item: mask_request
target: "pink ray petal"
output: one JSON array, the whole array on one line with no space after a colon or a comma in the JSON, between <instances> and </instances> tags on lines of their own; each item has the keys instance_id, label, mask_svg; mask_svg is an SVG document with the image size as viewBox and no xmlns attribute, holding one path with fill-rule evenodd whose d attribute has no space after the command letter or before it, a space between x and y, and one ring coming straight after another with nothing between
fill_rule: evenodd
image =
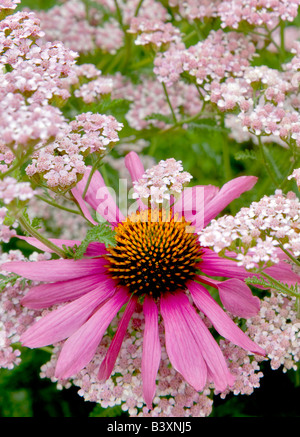
<instances>
[{"instance_id":1,"label":"pink ray petal","mask_svg":"<svg viewBox=\"0 0 300 437\"><path fill-rule=\"evenodd\" d=\"M34 237L30 237L17 235L16 237L27 242L29 244L43 251L50 252L48 253L54 252ZM67 247L73 247L74 245L78 245L80 244L80 240L76 240L58 239L48 239L57 246L61 248L64 244Z\"/></svg>"},{"instance_id":2,"label":"pink ray petal","mask_svg":"<svg viewBox=\"0 0 300 437\"><path fill-rule=\"evenodd\" d=\"M22 344L28 347L33 348L49 345L65 339L71 335L82 326L95 309L98 306L105 300L114 294L115 288L111 288L111 281L105 281L100 284L92 291L86 294L72 302L65 305L47 314L32 325L21 337Z\"/></svg>"},{"instance_id":3,"label":"pink ray petal","mask_svg":"<svg viewBox=\"0 0 300 437\"><path fill-rule=\"evenodd\" d=\"M104 272L107 261L101 257L96 259L81 259L77 260L71 259L63 259L40 261L31 262L17 261L8 262L1 265L1 269L6 271L15 273L25 278L38 281L51 282L68 280L85 276Z\"/></svg>"},{"instance_id":4,"label":"pink ray petal","mask_svg":"<svg viewBox=\"0 0 300 437\"><path fill-rule=\"evenodd\" d=\"M113 338L105 357L102 362L98 374L98 378L100 381L104 381L109 378L111 374L117 358L130 320L136 308L137 303L137 299L134 295L129 301L119 324L116 332Z\"/></svg>"},{"instance_id":5,"label":"pink ray petal","mask_svg":"<svg viewBox=\"0 0 300 437\"><path fill-rule=\"evenodd\" d=\"M178 213L180 218L183 214L187 221L194 222L196 214L200 215L201 210L204 214L205 205L209 203L218 192L219 188L215 186L211 185L196 185L198 186L188 187L184 188L184 189L176 202L174 206L174 211Z\"/></svg>"},{"instance_id":6,"label":"pink ray petal","mask_svg":"<svg viewBox=\"0 0 300 437\"><path fill-rule=\"evenodd\" d=\"M31 287L27 293L21 301L21 305L34 309L40 309L50 307L54 305L77 299L83 295L88 293L93 290L105 280L111 288L115 285L112 279L110 284L106 275L96 274L73 279L65 281L60 281L53 283L47 283Z\"/></svg>"},{"instance_id":7,"label":"pink ray petal","mask_svg":"<svg viewBox=\"0 0 300 437\"><path fill-rule=\"evenodd\" d=\"M227 206L235 199L239 197L243 192L250 190L254 186L257 181L257 177L251 176L241 176L230 181L223 185L219 192L205 205L204 218L204 227L214 218ZM197 213L192 224L193 226L195 222L196 232L201 230L201 228L197 227L197 223L199 223L202 221L197 219ZM204 211L199 211L198 214L202 215Z\"/></svg>"},{"instance_id":8,"label":"pink ray petal","mask_svg":"<svg viewBox=\"0 0 300 437\"><path fill-rule=\"evenodd\" d=\"M94 225L98 225L98 224L92 217L87 207L80 191L76 187L71 190L71 191L81 210L87 220Z\"/></svg>"},{"instance_id":9,"label":"pink ray petal","mask_svg":"<svg viewBox=\"0 0 300 437\"><path fill-rule=\"evenodd\" d=\"M226 338L230 341L246 350L256 354L265 355L265 351L248 337L232 320L214 300L206 289L202 285L190 280L188 284L188 288L191 293L194 302L198 309L208 317L219 334Z\"/></svg>"},{"instance_id":10,"label":"pink ray petal","mask_svg":"<svg viewBox=\"0 0 300 437\"><path fill-rule=\"evenodd\" d=\"M187 322L197 338L197 342L201 348L203 357L207 365L209 376L214 383L216 389L222 392L229 386L233 385L235 379L229 370L226 361L218 344L204 323L191 305L187 301L185 308L185 315Z\"/></svg>"},{"instance_id":11,"label":"pink ray petal","mask_svg":"<svg viewBox=\"0 0 300 437\"><path fill-rule=\"evenodd\" d=\"M161 296L161 313L164 321L165 329L165 333L166 349L172 365L195 390L202 391L207 381L207 367L203 357L202 351L188 322L185 317L185 308L187 304L186 297L183 292L177 292L176 295L169 294Z\"/></svg>"},{"instance_id":12,"label":"pink ray petal","mask_svg":"<svg viewBox=\"0 0 300 437\"><path fill-rule=\"evenodd\" d=\"M219 295L222 303L226 309L236 316L244 318L249 318L255 316L259 312L260 306L260 299L252 294L250 288L242 281L234 278L219 283L218 286Z\"/></svg>"},{"instance_id":13,"label":"pink ray petal","mask_svg":"<svg viewBox=\"0 0 300 437\"><path fill-rule=\"evenodd\" d=\"M66 379L77 373L85 366L89 363L95 354L97 348L110 323L125 303L129 300L130 296L125 288L119 288L114 295L103 304L79 329L66 340L59 356L56 367L55 373L55 377L59 379Z\"/></svg>"},{"instance_id":14,"label":"pink ray petal","mask_svg":"<svg viewBox=\"0 0 300 437\"><path fill-rule=\"evenodd\" d=\"M201 260L198 267L205 274L210 276L231 277L237 278L242 280L248 277L252 277L254 274L248 271L243 267L238 265L237 261L226 259L221 257L215 252L210 249L206 248L201 248L202 253Z\"/></svg>"},{"instance_id":15,"label":"pink ray petal","mask_svg":"<svg viewBox=\"0 0 300 437\"><path fill-rule=\"evenodd\" d=\"M145 172L144 166L142 162L137 153L132 151L128 153L125 157L125 165L129 172L132 180L133 182L137 181L142 177ZM138 204L140 209L147 209L147 207L140 198L139 200L138 198L137 203Z\"/></svg>"},{"instance_id":16,"label":"pink ray petal","mask_svg":"<svg viewBox=\"0 0 300 437\"><path fill-rule=\"evenodd\" d=\"M140 179L143 175L145 173L144 166L142 162L137 153L132 151L128 153L125 157L125 165L129 172L131 177L132 181L136 181Z\"/></svg>"},{"instance_id":17,"label":"pink ray petal","mask_svg":"<svg viewBox=\"0 0 300 437\"><path fill-rule=\"evenodd\" d=\"M207 277L198 275L196 279L203 283L214 287L218 289L219 294L221 301L225 308L229 311L234 315L239 317L248 318L255 316L259 312L260 306L260 302L259 298L253 295L249 287L241 280L234 278L222 281L215 280Z\"/></svg>"},{"instance_id":18,"label":"pink ray petal","mask_svg":"<svg viewBox=\"0 0 300 437\"><path fill-rule=\"evenodd\" d=\"M143 392L148 409L152 409L152 402L156 389L156 378L161 358L161 350L158 329L158 309L153 299L146 296L143 306L143 310L145 317L145 325L143 341L142 368Z\"/></svg>"},{"instance_id":19,"label":"pink ray petal","mask_svg":"<svg viewBox=\"0 0 300 437\"><path fill-rule=\"evenodd\" d=\"M110 223L114 225L121 221L125 220L124 216L119 209L113 196L111 192L106 185L99 171L95 171L91 179L88 190L84 198L87 203L102 217ZM90 166L85 173L83 178L76 186L76 187L82 197L91 170Z\"/></svg>"}]
</instances>

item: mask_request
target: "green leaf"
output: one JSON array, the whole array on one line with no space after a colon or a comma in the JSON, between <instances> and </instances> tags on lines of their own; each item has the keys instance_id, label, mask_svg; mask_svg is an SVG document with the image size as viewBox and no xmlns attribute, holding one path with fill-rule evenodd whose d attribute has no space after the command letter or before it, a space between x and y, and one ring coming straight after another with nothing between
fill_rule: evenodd
<instances>
[{"instance_id":1,"label":"green leaf","mask_svg":"<svg viewBox=\"0 0 300 437\"><path fill-rule=\"evenodd\" d=\"M234 156L235 159L238 160L246 160L250 159L253 160L257 160L257 156L254 150L253 150L245 149L247 150L237 152Z\"/></svg>"},{"instance_id":2,"label":"green leaf","mask_svg":"<svg viewBox=\"0 0 300 437\"><path fill-rule=\"evenodd\" d=\"M9 285L11 286L15 284L15 283L19 277L20 276L15 274L7 276L0 274L0 291L2 291Z\"/></svg>"},{"instance_id":3,"label":"green leaf","mask_svg":"<svg viewBox=\"0 0 300 437\"><path fill-rule=\"evenodd\" d=\"M78 259L82 258L88 246L92 242L97 242L104 243L106 247L111 246L115 246L116 243L115 238L115 231L113 231L107 223L104 223L99 225L95 226L88 230L86 236L79 246L75 246L74 259Z\"/></svg>"},{"instance_id":4,"label":"green leaf","mask_svg":"<svg viewBox=\"0 0 300 437\"><path fill-rule=\"evenodd\" d=\"M89 415L89 417L115 417L119 416L124 415L124 413L119 405L112 407L104 408L99 405L97 405L92 411Z\"/></svg>"},{"instance_id":5,"label":"green leaf","mask_svg":"<svg viewBox=\"0 0 300 437\"><path fill-rule=\"evenodd\" d=\"M172 117L168 116L158 113L153 113L145 117L145 120L155 120L165 122L167 124L173 124L173 120Z\"/></svg>"}]
</instances>

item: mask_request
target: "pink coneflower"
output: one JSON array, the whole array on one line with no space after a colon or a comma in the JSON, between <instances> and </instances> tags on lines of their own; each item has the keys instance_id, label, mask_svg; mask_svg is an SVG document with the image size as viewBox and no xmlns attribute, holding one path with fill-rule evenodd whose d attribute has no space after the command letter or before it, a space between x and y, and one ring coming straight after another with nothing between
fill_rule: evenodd
<instances>
[{"instance_id":1,"label":"pink coneflower","mask_svg":"<svg viewBox=\"0 0 300 437\"><path fill-rule=\"evenodd\" d=\"M172 208L167 221L167 212L161 207L149 210L141 201L138 210L125 218L114 202L99 172L95 172L84 200L99 213L103 213L109 220L116 233L116 245L106 248L104 244L96 242L90 244L82 260L62 259L29 263L20 261L5 263L2 268L32 280L48 282L31 288L22 301L23 305L36 310L64 303L35 322L21 337L22 344L31 348L47 346L65 340L57 363L55 376L59 379L65 379L75 375L91 361L104 334L117 313L126 305L122 318L99 370L99 380L108 378L112 371L131 317L139 301L143 306L145 324L141 370L142 374L144 398L150 409L155 392L157 372L160 364L161 350L158 332L159 323L164 323L166 349L172 365L196 391L202 391L207 382L213 382L216 389L222 391L234 383L234 377L230 372L217 342L198 314L198 310L206 315L220 335L251 353L264 354L264 350L252 341L248 337L221 308L203 285L207 284L217 288L223 305L232 313L241 317L251 317L259 312L259 299L253 295L242 279L251 275L231 260L222 258L210 249L200 246L198 235L201 213L205 225L233 200L254 186L257 178L250 176L239 177L225 184L220 190L213 186L204 186L204 211L193 211L194 187L183 191L177 203L184 199L180 221ZM124 160L134 182L140 181L145 172L142 164L136 153L130 152ZM89 172L83 178L72 191L90 220L94 224L82 196ZM72 246L80 242L71 240L52 240L59 246ZM106 202L101 204L96 195L99 188L104 189ZM27 241L42 249L46 248L35 240L28 237ZM229 277L223 282L209 277Z\"/></svg>"}]
</instances>

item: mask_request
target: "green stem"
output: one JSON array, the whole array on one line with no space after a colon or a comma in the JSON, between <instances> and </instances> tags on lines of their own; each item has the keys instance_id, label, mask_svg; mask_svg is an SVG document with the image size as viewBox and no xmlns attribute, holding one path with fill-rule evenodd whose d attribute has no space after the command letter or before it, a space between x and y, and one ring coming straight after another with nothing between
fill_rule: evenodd
<instances>
[{"instance_id":1,"label":"green stem","mask_svg":"<svg viewBox=\"0 0 300 437\"><path fill-rule=\"evenodd\" d=\"M264 272L259 273L270 282L270 288L272 288L272 284L277 286L277 290L278 288L282 291L291 296L293 296L299 299L300 297L300 293L297 293L293 291L286 286L275 279L266 273Z\"/></svg>"},{"instance_id":2,"label":"green stem","mask_svg":"<svg viewBox=\"0 0 300 437\"><path fill-rule=\"evenodd\" d=\"M166 98L166 99L171 111L174 123L177 124L177 119L171 103L168 92L166 86L164 82L162 82L162 84Z\"/></svg>"},{"instance_id":3,"label":"green stem","mask_svg":"<svg viewBox=\"0 0 300 437\"><path fill-rule=\"evenodd\" d=\"M284 253L298 266L300 266L300 262L288 251L284 248L282 244L280 242L279 246Z\"/></svg>"},{"instance_id":4,"label":"green stem","mask_svg":"<svg viewBox=\"0 0 300 437\"><path fill-rule=\"evenodd\" d=\"M259 135L258 138L259 148L260 152L262 161L265 167L267 172L275 187L279 186L278 185L278 183L274 175L271 167L269 162L267 158L264 150L264 146L261 140L261 138Z\"/></svg>"},{"instance_id":5,"label":"green stem","mask_svg":"<svg viewBox=\"0 0 300 437\"><path fill-rule=\"evenodd\" d=\"M66 258L66 255L64 251L46 238L42 235L28 223L28 221L22 216L17 218L20 224L29 234L37 239L46 246L62 258Z\"/></svg>"},{"instance_id":6,"label":"green stem","mask_svg":"<svg viewBox=\"0 0 300 437\"><path fill-rule=\"evenodd\" d=\"M80 211L77 211L70 208L68 208L62 205L57 204L57 203L46 198L42 196L38 195L35 196L35 197L49 204L50 205L68 212L76 214L81 215Z\"/></svg>"},{"instance_id":7,"label":"green stem","mask_svg":"<svg viewBox=\"0 0 300 437\"><path fill-rule=\"evenodd\" d=\"M223 161L224 167L225 181L227 182L232 179L231 165L230 162L230 152L227 137L222 136L222 143ZM225 115L221 114L221 128L225 130L225 121L224 116Z\"/></svg>"},{"instance_id":8,"label":"green stem","mask_svg":"<svg viewBox=\"0 0 300 437\"><path fill-rule=\"evenodd\" d=\"M285 53L285 25L284 21L280 20L280 49L281 53Z\"/></svg>"},{"instance_id":9,"label":"green stem","mask_svg":"<svg viewBox=\"0 0 300 437\"><path fill-rule=\"evenodd\" d=\"M83 191L82 198L84 199L87 192L93 175L97 169L98 165L102 158L102 156L100 155L93 165L87 180L85 187Z\"/></svg>"},{"instance_id":10,"label":"green stem","mask_svg":"<svg viewBox=\"0 0 300 437\"><path fill-rule=\"evenodd\" d=\"M183 43L184 42L186 42L190 39L197 35L197 32L198 31L194 30L192 31L187 35L182 38Z\"/></svg>"},{"instance_id":11,"label":"green stem","mask_svg":"<svg viewBox=\"0 0 300 437\"><path fill-rule=\"evenodd\" d=\"M114 0L114 3L116 8L118 23L119 21L120 26L125 34L126 34L126 30L124 26L122 17L122 13L117 0Z\"/></svg>"},{"instance_id":12,"label":"green stem","mask_svg":"<svg viewBox=\"0 0 300 437\"><path fill-rule=\"evenodd\" d=\"M134 16L135 17L137 17L140 9L142 5L144 0L140 0L135 11Z\"/></svg>"}]
</instances>

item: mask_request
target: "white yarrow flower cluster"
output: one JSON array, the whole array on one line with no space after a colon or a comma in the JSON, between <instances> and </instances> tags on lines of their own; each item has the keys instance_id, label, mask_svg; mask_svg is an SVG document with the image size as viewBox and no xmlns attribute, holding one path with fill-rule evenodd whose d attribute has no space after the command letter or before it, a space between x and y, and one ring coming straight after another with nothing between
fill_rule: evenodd
<instances>
[{"instance_id":1,"label":"white yarrow flower cluster","mask_svg":"<svg viewBox=\"0 0 300 437\"><path fill-rule=\"evenodd\" d=\"M141 199L159 204L161 204L166 200L170 200L171 196L175 196L181 193L184 187L193 177L187 172L183 171L181 161L177 161L173 158L165 160L161 160L159 164L147 170L139 181L134 182L134 187L135 191L132 197L136 199Z\"/></svg>"}]
</instances>

